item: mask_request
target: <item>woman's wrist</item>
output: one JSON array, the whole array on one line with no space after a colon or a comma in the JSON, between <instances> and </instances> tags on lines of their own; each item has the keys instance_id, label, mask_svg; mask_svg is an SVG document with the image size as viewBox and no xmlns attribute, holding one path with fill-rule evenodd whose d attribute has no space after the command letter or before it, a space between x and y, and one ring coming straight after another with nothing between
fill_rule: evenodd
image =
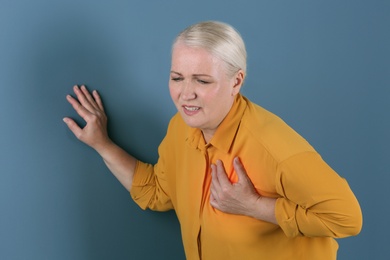
<instances>
[{"instance_id":1,"label":"woman's wrist","mask_svg":"<svg viewBox=\"0 0 390 260\"><path fill-rule=\"evenodd\" d=\"M276 199L274 198L259 196L255 203L253 203L253 205L250 216L257 219L268 222L278 225L275 214L275 209Z\"/></svg>"},{"instance_id":2,"label":"woman's wrist","mask_svg":"<svg viewBox=\"0 0 390 260\"><path fill-rule=\"evenodd\" d=\"M109 158L110 156L118 147L111 139L107 138L105 141L98 144L93 147L98 154L104 159Z\"/></svg>"}]
</instances>

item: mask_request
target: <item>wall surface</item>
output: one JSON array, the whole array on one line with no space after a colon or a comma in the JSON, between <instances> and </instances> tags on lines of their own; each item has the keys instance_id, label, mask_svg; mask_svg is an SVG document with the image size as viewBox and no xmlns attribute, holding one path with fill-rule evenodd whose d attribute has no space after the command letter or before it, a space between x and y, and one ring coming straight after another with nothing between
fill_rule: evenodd
<instances>
[{"instance_id":1,"label":"wall surface","mask_svg":"<svg viewBox=\"0 0 390 260\"><path fill-rule=\"evenodd\" d=\"M306 138L332 167L348 180L362 206L365 226L359 236L340 240L339 259L390 259L390 248L388 244L390 206L387 201L390 181L389 168L385 166L390 158L390 101L390 1L225 1L221 0L211 1L103 1L81 0L54 1L0 0L0 259L184 259L178 222L173 212L161 213L140 210L93 150L78 141L62 121L63 116L71 116L82 122L65 100L74 84L84 84L101 92L109 118L109 129L111 137L128 151L144 161L155 162L157 158L157 147L164 135L169 119L176 112L167 89L170 64L170 45L175 35L188 25L203 20L220 20L230 23L241 32L248 49L248 75L243 93L252 100L280 116Z\"/></svg>"}]
</instances>

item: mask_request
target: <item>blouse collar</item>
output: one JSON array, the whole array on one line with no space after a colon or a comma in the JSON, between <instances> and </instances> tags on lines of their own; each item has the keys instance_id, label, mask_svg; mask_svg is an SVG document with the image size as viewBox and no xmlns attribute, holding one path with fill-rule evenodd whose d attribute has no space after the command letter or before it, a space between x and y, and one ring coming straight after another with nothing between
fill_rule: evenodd
<instances>
[{"instance_id":1,"label":"blouse collar","mask_svg":"<svg viewBox=\"0 0 390 260\"><path fill-rule=\"evenodd\" d=\"M200 129L196 128L192 128L189 132L187 140L188 143L191 147L203 150L210 145L214 146L218 149L228 153L232 145L241 121L241 119L247 106L247 102L241 94L237 94L232 106L230 110L217 129L209 144L206 144L202 133Z\"/></svg>"}]
</instances>

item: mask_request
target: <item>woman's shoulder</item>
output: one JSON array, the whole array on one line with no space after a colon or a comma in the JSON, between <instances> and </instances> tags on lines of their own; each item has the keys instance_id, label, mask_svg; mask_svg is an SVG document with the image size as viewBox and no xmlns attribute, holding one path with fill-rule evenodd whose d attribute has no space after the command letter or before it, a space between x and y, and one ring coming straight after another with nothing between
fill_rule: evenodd
<instances>
[{"instance_id":1,"label":"woman's shoulder","mask_svg":"<svg viewBox=\"0 0 390 260\"><path fill-rule=\"evenodd\" d=\"M313 147L309 144L305 138L304 138L285 122L282 118L262 107L252 102L247 99L247 108L242 119L242 128L254 139L271 153L273 157L279 161L281 161L295 154L311 151L310 152L314 151Z\"/></svg>"},{"instance_id":2,"label":"woman's shoulder","mask_svg":"<svg viewBox=\"0 0 390 260\"><path fill-rule=\"evenodd\" d=\"M193 128L189 127L185 122L179 112L177 112L170 120L168 126L166 136L168 136L174 139L180 139L184 138L184 139L189 135Z\"/></svg>"},{"instance_id":3,"label":"woman's shoulder","mask_svg":"<svg viewBox=\"0 0 390 260\"><path fill-rule=\"evenodd\" d=\"M181 129L186 127L187 126L179 112L176 113L176 114L172 116L169 122L168 126L168 130L172 129L176 129L180 128Z\"/></svg>"}]
</instances>

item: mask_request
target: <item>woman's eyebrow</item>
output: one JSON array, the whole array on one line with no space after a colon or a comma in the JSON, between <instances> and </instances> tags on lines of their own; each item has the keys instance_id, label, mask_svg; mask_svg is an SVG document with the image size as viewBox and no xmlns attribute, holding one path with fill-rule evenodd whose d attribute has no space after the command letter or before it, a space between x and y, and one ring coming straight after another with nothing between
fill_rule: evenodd
<instances>
[{"instance_id":1,"label":"woman's eyebrow","mask_svg":"<svg viewBox=\"0 0 390 260\"><path fill-rule=\"evenodd\" d=\"M212 78L212 76L207 74L193 74L194 77L200 77L198 76L203 77L208 77Z\"/></svg>"},{"instance_id":2,"label":"woman's eyebrow","mask_svg":"<svg viewBox=\"0 0 390 260\"><path fill-rule=\"evenodd\" d=\"M181 73L174 71L171 70L170 73L178 74L179 75L183 75Z\"/></svg>"},{"instance_id":3,"label":"woman's eyebrow","mask_svg":"<svg viewBox=\"0 0 390 260\"><path fill-rule=\"evenodd\" d=\"M212 76L207 74L203 74L201 73L199 74L194 74L191 76L196 77L207 77L212 78ZM171 70L170 73L176 74L180 76L182 76L182 74L178 72Z\"/></svg>"}]
</instances>

